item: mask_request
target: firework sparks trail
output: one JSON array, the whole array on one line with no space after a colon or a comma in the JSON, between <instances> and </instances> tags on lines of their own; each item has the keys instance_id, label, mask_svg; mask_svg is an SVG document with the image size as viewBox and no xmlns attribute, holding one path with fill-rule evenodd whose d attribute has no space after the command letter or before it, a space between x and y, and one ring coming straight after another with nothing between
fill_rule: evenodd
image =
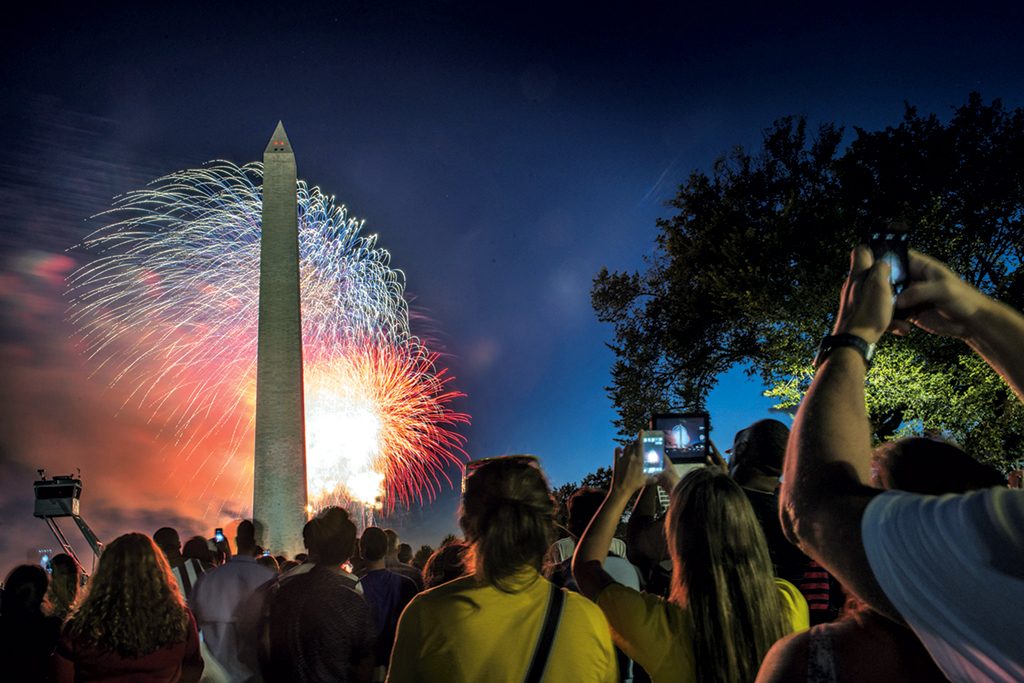
<instances>
[{"instance_id":1,"label":"firework sparks trail","mask_svg":"<svg viewBox=\"0 0 1024 683\"><path fill-rule=\"evenodd\" d=\"M256 366L262 165L216 161L201 168L176 172L120 197L100 217L106 224L84 240L83 247L99 256L69 278L70 316L86 353L113 384L126 383L132 388L129 399L160 413L173 427L178 448L189 458L206 451L197 472L212 460L221 462L216 477L207 478L207 487L223 473L253 428ZM382 497L386 508L435 495L447 464L461 462L463 438L453 429L470 418L449 406L461 394L448 388L451 377L436 365L439 358L410 333L403 275L390 267L390 257L333 198L299 180L298 206L309 491L316 506L348 499L371 504ZM204 447L213 433L226 430L229 435L226 452Z\"/></svg>"}]
</instances>

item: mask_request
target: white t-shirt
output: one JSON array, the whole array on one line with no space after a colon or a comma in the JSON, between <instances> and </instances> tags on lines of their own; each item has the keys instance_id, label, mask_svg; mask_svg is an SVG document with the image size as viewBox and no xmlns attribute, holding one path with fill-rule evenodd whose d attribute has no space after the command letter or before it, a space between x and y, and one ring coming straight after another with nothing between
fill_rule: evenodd
<instances>
[{"instance_id":1,"label":"white t-shirt","mask_svg":"<svg viewBox=\"0 0 1024 683\"><path fill-rule=\"evenodd\" d=\"M1024 681L1024 491L994 488L961 495L927 496L896 491L883 492L868 504L862 520L863 543L871 569L886 595L920 639L942 671L953 681Z\"/></svg>"}]
</instances>

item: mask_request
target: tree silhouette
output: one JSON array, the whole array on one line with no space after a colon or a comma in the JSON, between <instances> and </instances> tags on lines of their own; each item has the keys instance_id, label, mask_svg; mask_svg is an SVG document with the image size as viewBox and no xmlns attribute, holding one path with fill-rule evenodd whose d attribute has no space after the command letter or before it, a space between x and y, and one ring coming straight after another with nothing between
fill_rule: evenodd
<instances>
[{"instance_id":1,"label":"tree silhouette","mask_svg":"<svg viewBox=\"0 0 1024 683\"><path fill-rule=\"evenodd\" d=\"M634 435L655 412L681 407L700 410L720 375L737 364L762 378L781 410L794 409L808 387L816 344L830 328L852 248L871 228L897 219L910 226L912 247L941 259L983 291L1020 309L1024 306L1024 279L1019 268L1024 251L1024 112L972 93L946 123L909 105L900 124L872 132L857 128L847 146L842 128L828 123L809 133L805 118L785 117L765 131L761 149L755 155L738 148L718 160L709 173L694 170L669 204L677 213L660 221L655 251L642 272L613 273L604 268L595 278L591 301L600 320L613 324L615 360L609 394L619 411L618 425L623 436ZM910 433L936 434L955 440L972 453L1006 469L1020 463L1024 446L1024 412L1002 381L975 358L963 343L916 333L905 339L885 337L868 378L868 406L878 440Z\"/></svg>"}]
</instances>

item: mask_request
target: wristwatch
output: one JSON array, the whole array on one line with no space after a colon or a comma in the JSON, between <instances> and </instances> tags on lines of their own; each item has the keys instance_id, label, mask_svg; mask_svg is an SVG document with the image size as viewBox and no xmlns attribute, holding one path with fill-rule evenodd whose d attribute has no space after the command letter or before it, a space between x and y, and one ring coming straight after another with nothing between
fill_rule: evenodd
<instances>
[{"instance_id":1,"label":"wristwatch","mask_svg":"<svg viewBox=\"0 0 1024 683\"><path fill-rule=\"evenodd\" d=\"M851 347L856 349L863 357L868 368L870 368L876 349L876 344L870 343L858 336L846 333L825 336L820 343L812 365L815 369L819 367L835 349L843 347Z\"/></svg>"}]
</instances>

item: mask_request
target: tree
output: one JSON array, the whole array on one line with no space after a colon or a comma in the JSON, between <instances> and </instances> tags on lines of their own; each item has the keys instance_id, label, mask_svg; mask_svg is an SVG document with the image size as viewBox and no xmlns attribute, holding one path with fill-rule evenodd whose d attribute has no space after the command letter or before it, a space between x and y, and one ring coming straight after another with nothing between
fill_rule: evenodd
<instances>
[{"instance_id":1,"label":"tree","mask_svg":"<svg viewBox=\"0 0 1024 683\"><path fill-rule=\"evenodd\" d=\"M599 467L596 471L585 475L578 484L574 482L569 482L552 490L552 495L556 502L556 516L555 521L559 528L558 535L562 537L570 535L567 528L568 520L568 501L572 494L581 488L594 488L607 492L611 486L613 471L611 467ZM623 516L615 535L620 538L625 538L625 525L628 520L629 512L636 500L637 495L635 493L627 505L627 511Z\"/></svg>"},{"instance_id":2,"label":"tree","mask_svg":"<svg viewBox=\"0 0 1024 683\"><path fill-rule=\"evenodd\" d=\"M428 560L435 550L429 545L423 544L416 552L412 560L411 564L421 570L422 570Z\"/></svg>"},{"instance_id":3,"label":"tree","mask_svg":"<svg viewBox=\"0 0 1024 683\"><path fill-rule=\"evenodd\" d=\"M721 374L737 364L760 376L782 410L796 407L808 387L816 344L830 328L851 248L872 227L897 219L910 226L912 247L940 258L981 290L1018 308L1024 307L1024 279L1019 268L1024 251L1024 109L1007 110L998 99L987 104L974 92L946 124L907 105L901 124L872 133L855 127L852 141L844 147L844 130L830 123L809 134L805 118L785 117L765 131L762 148L755 155L738 148L716 162L710 172L694 171L669 204L678 213L660 221L655 251L643 272L613 273L604 268L595 279L591 299L599 320L613 324L615 360L609 394L618 409L621 434L633 434L647 422L650 413L674 407L700 409ZM1020 462L1024 441L1024 413L1003 381L976 360L962 343L916 333L905 339L885 338L868 378L868 404L877 440L910 433L934 433L951 438L977 456L1006 468Z\"/></svg>"}]
</instances>

